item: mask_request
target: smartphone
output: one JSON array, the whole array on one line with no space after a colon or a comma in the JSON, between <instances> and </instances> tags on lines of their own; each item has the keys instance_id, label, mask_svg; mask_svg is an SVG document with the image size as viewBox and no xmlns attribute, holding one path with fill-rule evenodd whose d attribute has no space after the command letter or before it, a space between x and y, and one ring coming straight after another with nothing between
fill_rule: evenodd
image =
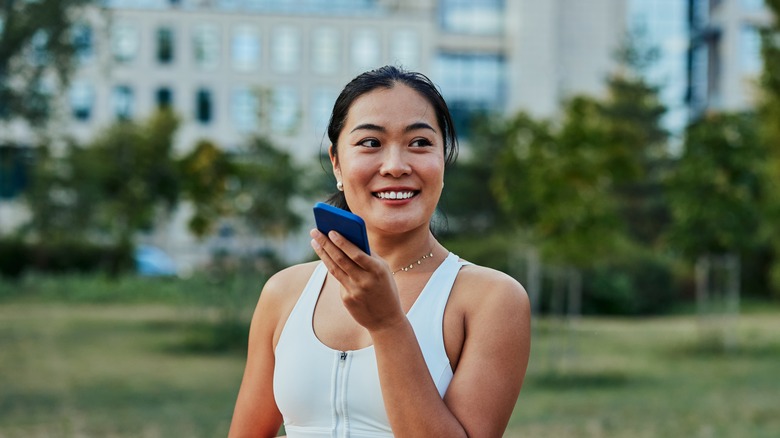
<instances>
[{"instance_id":1,"label":"smartphone","mask_svg":"<svg viewBox=\"0 0 780 438\"><path fill-rule=\"evenodd\" d=\"M370 252L365 224L362 218L352 213L324 203L318 202L313 208L317 229L321 232L327 235L331 230L335 230L370 256Z\"/></svg>"}]
</instances>

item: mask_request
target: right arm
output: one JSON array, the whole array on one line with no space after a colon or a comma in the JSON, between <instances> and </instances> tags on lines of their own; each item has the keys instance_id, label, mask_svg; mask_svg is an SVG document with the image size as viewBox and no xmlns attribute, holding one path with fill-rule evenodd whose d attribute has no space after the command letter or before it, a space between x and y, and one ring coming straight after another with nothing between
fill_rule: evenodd
<instances>
[{"instance_id":1,"label":"right arm","mask_svg":"<svg viewBox=\"0 0 780 438\"><path fill-rule=\"evenodd\" d=\"M275 340L278 336L282 311L287 308L285 301L290 295L285 284L285 270L269 279L263 288L251 322L246 365L239 391L228 436L229 438L254 437L276 437L282 423L282 416L276 404L273 392L273 377L275 361L274 350Z\"/></svg>"}]
</instances>

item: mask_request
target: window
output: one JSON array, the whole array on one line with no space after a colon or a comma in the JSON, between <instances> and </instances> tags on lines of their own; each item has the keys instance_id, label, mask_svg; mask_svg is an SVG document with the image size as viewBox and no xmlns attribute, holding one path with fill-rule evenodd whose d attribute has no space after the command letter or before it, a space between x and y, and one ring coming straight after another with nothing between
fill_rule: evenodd
<instances>
[{"instance_id":1,"label":"window","mask_svg":"<svg viewBox=\"0 0 780 438\"><path fill-rule=\"evenodd\" d=\"M0 199L12 199L23 193L28 184L29 179L29 170L32 159L32 148L5 144L0 144Z\"/></svg>"},{"instance_id":2,"label":"window","mask_svg":"<svg viewBox=\"0 0 780 438\"><path fill-rule=\"evenodd\" d=\"M491 111L502 111L504 102L504 60L500 55L472 54L440 54L436 61L435 75L452 112L454 121L461 133L467 135L471 120L476 114Z\"/></svg>"},{"instance_id":3,"label":"window","mask_svg":"<svg viewBox=\"0 0 780 438\"><path fill-rule=\"evenodd\" d=\"M92 111L94 104L95 93L94 88L91 83L85 80L79 80L72 83L69 94L69 99L71 111L74 118L81 121L85 121L91 118Z\"/></svg>"},{"instance_id":4,"label":"window","mask_svg":"<svg viewBox=\"0 0 780 438\"><path fill-rule=\"evenodd\" d=\"M332 109L339 92L338 90L323 88L314 90L311 99L310 107L311 115L311 124L313 129L319 134L325 135Z\"/></svg>"},{"instance_id":5,"label":"window","mask_svg":"<svg viewBox=\"0 0 780 438\"><path fill-rule=\"evenodd\" d=\"M128 63L134 60L139 48L139 40L138 31L136 27L129 23L119 23L111 27L111 44L113 57L115 61L122 63Z\"/></svg>"},{"instance_id":6,"label":"window","mask_svg":"<svg viewBox=\"0 0 780 438\"><path fill-rule=\"evenodd\" d=\"M380 44L378 32L367 29L363 29L355 32L352 38L351 57L352 55L351 63L353 70L357 72L362 72L379 67L380 59Z\"/></svg>"},{"instance_id":7,"label":"window","mask_svg":"<svg viewBox=\"0 0 780 438\"><path fill-rule=\"evenodd\" d=\"M298 91L291 87L279 87L273 91L272 102L273 108L270 114L271 128L277 132L290 134L294 132L297 127L300 115Z\"/></svg>"},{"instance_id":8,"label":"window","mask_svg":"<svg viewBox=\"0 0 780 438\"><path fill-rule=\"evenodd\" d=\"M291 27L279 27L274 30L271 49L272 63L275 71L281 73L293 73L298 71L300 67L300 54L301 48L300 35L298 29Z\"/></svg>"},{"instance_id":9,"label":"window","mask_svg":"<svg viewBox=\"0 0 780 438\"><path fill-rule=\"evenodd\" d=\"M114 86L112 94L113 106L115 117L119 120L128 120L133 117L134 109L134 99L132 87L125 85Z\"/></svg>"},{"instance_id":10,"label":"window","mask_svg":"<svg viewBox=\"0 0 780 438\"><path fill-rule=\"evenodd\" d=\"M213 100L211 91L205 88L201 88L196 93L196 102L195 115L198 122L202 124L207 124L211 122L213 118Z\"/></svg>"},{"instance_id":11,"label":"window","mask_svg":"<svg viewBox=\"0 0 780 438\"><path fill-rule=\"evenodd\" d=\"M704 44L695 46L692 50L691 59L690 88L690 105L696 110L702 110L706 105L709 92L709 76L708 71L709 59L708 47Z\"/></svg>"},{"instance_id":12,"label":"window","mask_svg":"<svg viewBox=\"0 0 780 438\"><path fill-rule=\"evenodd\" d=\"M694 29L700 29L705 26L709 22L710 8L710 0L692 0L691 5L691 18L692 24Z\"/></svg>"},{"instance_id":13,"label":"window","mask_svg":"<svg viewBox=\"0 0 780 438\"><path fill-rule=\"evenodd\" d=\"M172 108L173 104L173 91L168 87L161 87L156 90L155 99L156 105L158 109L168 109Z\"/></svg>"},{"instance_id":14,"label":"window","mask_svg":"<svg viewBox=\"0 0 780 438\"><path fill-rule=\"evenodd\" d=\"M193 43L194 57L196 66L201 69L208 70L214 69L219 66L220 50L220 29L216 25L210 24L202 24L194 26Z\"/></svg>"},{"instance_id":15,"label":"window","mask_svg":"<svg viewBox=\"0 0 780 438\"><path fill-rule=\"evenodd\" d=\"M443 29L449 32L469 34L496 35L503 33L503 18L505 14L504 0L483 0L479 1L467 0L439 0L439 9L440 22Z\"/></svg>"},{"instance_id":16,"label":"window","mask_svg":"<svg viewBox=\"0 0 780 438\"><path fill-rule=\"evenodd\" d=\"M78 24L73 27L72 41L75 48L75 56L78 61L82 63L87 63L94 59L94 45L92 28L86 24Z\"/></svg>"},{"instance_id":17,"label":"window","mask_svg":"<svg viewBox=\"0 0 780 438\"><path fill-rule=\"evenodd\" d=\"M48 63L48 50L47 46L49 42L49 36L47 32L40 29L35 32L31 38L31 62L37 66L42 66Z\"/></svg>"},{"instance_id":18,"label":"window","mask_svg":"<svg viewBox=\"0 0 780 438\"><path fill-rule=\"evenodd\" d=\"M156 40L157 45L156 56L158 63L163 64L169 64L173 62L174 58L174 31L169 27L162 27L157 29Z\"/></svg>"},{"instance_id":19,"label":"window","mask_svg":"<svg viewBox=\"0 0 780 438\"><path fill-rule=\"evenodd\" d=\"M236 128L240 132L249 132L256 129L258 124L260 107L258 96L249 88L245 87L235 88L232 95L231 106L232 118Z\"/></svg>"},{"instance_id":20,"label":"window","mask_svg":"<svg viewBox=\"0 0 780 438\"><path fill-rule=\"evenodd\" d=\"M400 30L393 33L392 46L391 46L393 62L411 70L417 69L419 65L420 54L419 49L419 41L418 34L412 30Z\"/></svg>"},{"instance_id":21,"label":"window","mask_svg":"<svg viewBox=\"0 0 780 438\"><path fill-rule=\"evenodd\" d=\"M338 31L334 28L323 27L315 29L312 33L312 69L315 73L322 74L333 74L337 72L341 63L340 56L340 36Z\"/></svg>"},{"instance_id":22,"label":"window","mask_svg":"<svg viewBox=\"0 0 780 438\"><path fill-rule=\"evenodd\" d=\"M762 10L765 6L765 0L741 0L742 9L747 11L754 12Z\"/></svg>"},{"instance_id":23,"label":"window","mask_svg":"<svg viewBox=\"0 0 780 438\"><path fill-rule=\"evenodd\" d=\"M747 74L758 74L761 70L762 66L761 43L761 36L759 31L756 27L749 25L743 25L740 31L739 51L740 61L740 66L742 71Z\"/></svg>"},{"instance_id":24,"label":"window","mask_svg":"<svg viewBox=\"0 0 780 438\"><path fill-rule=\"evenodd\" d=\"M233 66L236 71L243 72L251 72L257 70L260 64L261 47L260 44L260 37L256 29L249 26L241 26L234 29L233 34L232 46Z\"/></svg>"}]
</instances>

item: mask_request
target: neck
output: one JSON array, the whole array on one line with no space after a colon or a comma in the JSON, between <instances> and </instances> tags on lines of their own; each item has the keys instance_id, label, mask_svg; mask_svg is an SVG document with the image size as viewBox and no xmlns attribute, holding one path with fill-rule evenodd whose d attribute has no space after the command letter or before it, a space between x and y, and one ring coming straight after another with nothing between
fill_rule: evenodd
<instances>
[{"instance_id":1,"label":"neck","mask_svg":"<svg viewBox=\"0 0 780 438\"><path fill-rule=\"evenodd\" d=\"M402 267L415 262L422 257L432 251L435 259L440 252L440 245L427 227L423 229L417 230L402 234L386 234L379 232L369 233L369 239L372 253L375 253L387 262L391 270L395 271Z\"/></svg>"}]
</instances>

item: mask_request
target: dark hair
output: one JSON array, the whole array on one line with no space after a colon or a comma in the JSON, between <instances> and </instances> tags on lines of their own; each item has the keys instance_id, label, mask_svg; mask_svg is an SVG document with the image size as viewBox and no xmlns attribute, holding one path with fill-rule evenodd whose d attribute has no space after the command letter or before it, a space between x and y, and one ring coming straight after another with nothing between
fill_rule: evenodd
<instances>
[{"instance_id":1,"label":"dark hair","mask_svg":"<svg viewBox=\"0 0 780 438\"><path fill-rule=\"evenodd\" d=\"M438 124L443 132L445 165L451 164L457 156L458 148L458 143L454 125L450 112L444 99L434 83L422 73L407 71L395 66L389 65L360 74L348 83L341 92L335 102L328 126L327 133L333 149L333 153L337 158L337 141L342 130L350 108L357 98L378 88L392 89L397 82L403 84L416 91L430 103L434 110ZM328 199L328 203L335 206L350 211L343 192L338 191Z\"/></svg>"}]
</instances>

